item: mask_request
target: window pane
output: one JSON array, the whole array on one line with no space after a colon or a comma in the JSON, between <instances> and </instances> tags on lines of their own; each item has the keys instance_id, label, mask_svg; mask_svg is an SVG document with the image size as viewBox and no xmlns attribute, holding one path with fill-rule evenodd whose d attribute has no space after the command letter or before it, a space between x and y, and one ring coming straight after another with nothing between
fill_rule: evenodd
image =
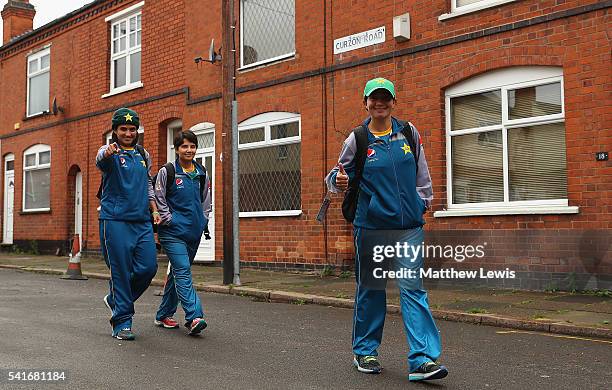
<instances>
[{"instance_id":1,"label":"window pane","mask_svg":"<svg viewBox=\"0 0 612 390\"><path fill-rule=\"evenodd\" d=\"M36 60L29 61L29 74L31 74L37 72L39 69L39 62L37 58Z\"/></svg>"},{"instance_id":2,"label":"window pane","mask_svg":"<svg viewBox=\"0 0 612 390\"><path fill-rule=\"evenodd\" d=\"M242 4L243 22L242 32L243 40L242 56L244 65L295 52L295 0L244 0Z\"/></svg>"},{"instance_id":3,"label":"window pane","mask_svg":"<svg viewBox=\"0 0 612 390\"><path fill-rule=\"evenodd\" d=\"M480 2L485 1L483 0L456 0L457 2L457 7L459 7L463 6Z\"/></svg>"},{"instance_id":4,"label":"window pane","mask_svg":"<svg viewBox=\"0 0 612 390\"><path fill-rule=\"evenodd\" d=\"M141 31L138 31L137 34L137 41L136 43L137 45L141 45Z\"/></svg>"},{"instance_id":5,"label":"window pane","mask_svg":"<svg viewBox=\"0 0 612 390\"><path fill-rule=\"evenodd\" d=\"M458 97L451 99L451 130L456 130L474 128L501 124L502 117L501 100L501 91L494 91L471 95Z\"/></svg>"},{"instance_id":6,"label":"window pane","mask_svg":"<svg viewBox=\"0 0 612 390\"><path fill-rule=\"evenodd\" d=\"M50 162L50 151L46 151L44 152L40 152L39 155L39 164L49 164Z\"/></svg>"},{"instance_id":7,"label":"window pane","mask_svg":"<svg viewBox=\"0 0 612 390\"><path fill-rule=\"evenodd\" d=\"M113 54L118 53L119 51L119 42L118 40L114 40L113 43Z\"/></svg>"},{"instance_id":8,"label":"window pane","mask_svg":"<svg viewBox=\"0 0 612 390\"><path fill-rule=\"evenodd\" d=\"M509 119L517 119L541 116L561 113L562 104L561 99L561 83L549 84L508 91L508 115Z\"/></svg>"},{"instance_id":9,"label":"window pane","mask_svg":"<svg viewBox=\"0 0 612 390\"><path fill-rule=\"evenodd\" d=\"M126 85L126 57L121 58L114 61L114 69L115 75L114 73L115 81L114 86L115 88L120 87Z\"/></svg>"},{"instance_id":10,"label":"window pane","mask_svg":"<svg viewBox=\"0 0 612 390\"><path fill-rule=\"evenodd\" d=\"M198 145L198 149L214 147L214 133L204 133L206 134L201 134L197 135Z\"/></svg>"},{"instance_id":11,"label":"window pane","mask_svg":"<svg viewBox=\"0 0 612 390\"><path fill-rule=\"evenodd\" d=\"M274 146L239 151L239 173L240 177L239 202L240 212L251 211L301 210L301 179L300 156L301 145L297 143L288 145Z\"/></svg>"},{"instance_id":12,"label":"window pane","mask_svg":"<svg viewBox=\"0 0 612 390\"><path fill-rule=\"evenodd\" d=\"M9 160L11 161L6 161L6 171L13 171L14 169L14 160Z\"/></svg>"},{"instance_id":13,"label":"window pane","mask_svg":"<svg viewBox=\"0 0 612 390\"><path fill-rule=\"evenodd\" d=\"M119 50L122 51L126 50L126 37L123 37L119 39Z\"/></svg>"},{"instance_id":14,"label":"window pane","mask_svg":"<svg viewBox=\"0 0 612 390\"><path fill-rule=\"evenodd\" d=\"M127 26L125 21L124 21L120 23L120 36L123 36L127 34L127 29L126 31Z\"/></svg>"},{"instance_id":15,"label":"window pane","mask_svg":"<svg viewBox=\"0 0 612 390\"><path fill-rule=\"evenodd\" d=\"M40 169L25 172L25 209L49 208L50 204L49 200L50 178L50 168Z\"/></svg>"},{"instance_id":16,"label":"window pane","mask_svg":"<svg viewBox=\"0 0 612 390\"><path fill-rule=\"evenodd\" d=\"M30 115L49 110L49 72L46 72L30 78L28 114Z\"/></svg>"},{"instance_id":17,"label":"window pane","mask_svg":"<svg viewBox=\"0 0 612 390\"><path fill-rule=\"evenodd\" d=\"M116 24L113 26L112 33L112 38L118 38L119 34L119 26L120 25Z\"/></svg>"},{"instance_id":18,"label":"window pane","mask_svg":"<svg viewBox=\"0 0 612 390\"><path fill-rule=\"evenodd\" d=\"M131 47L135 47L136 45L136 35L135 33L131 33L129 37L129 46Z\"/></svg>"},{"instance_id":19,"label":"window pane","mask_svg":"<svg viewBox=\"0 0 612 390\"><path fill-rule=\"evenodd\" d=\"M284 124L279 125L271 126L270 131L271 129L271 139L278 139L297 136L299 135L299 129L298 122L294 122L290 123Z\"/></svg>"},{"instance_id":20,"label":"window pane","mask_svg":"<svg viewBox=\"0 0 612 390\"><path fill-rule=\"evenodd\" d=\"M265 140L265 131L263 127L261 128L252 129L246 130L239 130L239 144L244 144L263 141Z\"/></svg>"},{"instance_id":21,"label":"window pane","mask_svg":"<svg viewBox=\"0 0 612 390\"><path fill-rule=\"evenodd\" d=\"M137 29L140 30L141 30L141 14L137 15Z\"/></svg>"},{"instance_id":22,"label":"window pane","mask_svg":"<svg viewBox=\"0 0 612 390\"><path fill-rule=\"evenodd\" d=\"M213 160L212 161L213 157L211 156L206 156L204 160L204 166L206 169L208 177L212 185L213 180L214 172L212 168Z\"/></svg>"},{"instance_id":23,"label":"window pane","mask_svg":"<svg viewBox=\"0 0 612 390\"><path fill-rule=\"evenodd\" d=\"M136 31L136 26L137 24L136 17L133 17L129 19L129 31L132 32Z\"/></svg>"},{"instance_id":24,"label":"window pane","mask_svg":"<svg viewBox=\"0 0 612 390\"><path fill-rule=\"evenodd\" d=\"M488 202L500 202L504 201L503 170L503 147L501 131L487 132L451 137L452 160L453 204Z\"/></svg>"},{"instance_id":25,"label":"window pane","mask_svg":"<svg viewBox=\"0 0 612 390\"><path fill-rule=\"evenodd\" d=\"M35 166L36 164L36 154L27 154L25 157L25 166L28 167Z\"/></svg>"},{"instance_id":26,"label":"window pane","mask_svg":"<svg viewBox=\"0 0 612 390\"><path fill-rule=\"evenodd\" d=\"M130 82L133 83L140 81L141 77L141 53L140 51L130 55Z\"/></svg>"},{"instance_id":27,"label":"window pane","mask_svg":"<svg viewBox=\"0 0 612 390\"><path fill-rule=\"evenodd\" d=\"M41 58L41 70L44 69L49 68L50 64L50 55L46 55L42 57Z\"/></svg>"},{"instance_id":28,"label":"window pane","mask_svg":"<svg viewBox=\"0 0 612 390\"><path fill-rule=\"evenodd\" d=\"M509 186L511 201L543 200L548 199L567 199L567 182L565 136L564 122L544 125L510 129L508 131Z\"/></svg>"}]
</instances>

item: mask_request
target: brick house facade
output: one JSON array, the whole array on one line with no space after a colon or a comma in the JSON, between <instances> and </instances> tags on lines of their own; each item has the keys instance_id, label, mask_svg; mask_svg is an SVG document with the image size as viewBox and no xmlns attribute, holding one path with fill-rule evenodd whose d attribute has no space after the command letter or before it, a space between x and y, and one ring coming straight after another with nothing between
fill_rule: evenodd
<instances>
[{"instance_id":1,"label":"brick house facade","mask_svg":"<svg viewBox=\"0 0 612 390\"><path fill-rule=\"evenodd\" d=\"M460 0L412 1L379 1L374 9L370 2L347 0L331 2L297 0L282 3L290 9L275 12L285 27L269 36L251 27L259 22L252 4L237 1L237 87L241 140L241 260L248 265L302 269L351 266L353 255L351 227L341 218L337 194L324 225L314 220L325 191L322 178L335 163L343 140L364 117L361 94L365 81L378 75L395 81L398 98L395 116L412 121L421 132L433 182L435 201L425 220L427 242L442 245L486 245L485 257L461 262L439 256L430 260L438 268L515 270L517 278L480 280L486 284L517 288L611 288L612 282L611 230L612 226L612 166L610 161L597 161L594 154L611 150L610 1ZM210 259L222 260L221 103L221 69L218 64L194 63L194 58L206 56L211 39L221 42L221 2L99 0L28 33L26 1L11 0L3 10L5 41L0 49L0 153L2 159L3 242L49 252L62 251L75 229L75 182L82 181L82 246L91 252L99 249L96 194L100 178L93 157L109 132L111 111L128 105L142 116L144 146L153 156L155 170L168 160L168 139L174 128L200 129L209 149L201 155L214 170L215 246ZM334 55L334 40L385 26L384 42ZM409 13L411 31L409 41L393 39L393 17ZM12 165L14 185L11 241L7 239L7 166ZM283 36L283 43L264 45L265 39ZM45 99L32 98L27 91L44 91ZM53 116L52 98L61 109ZM258 15L272 16L269 6Z\"/></svg>"}]
</instances>

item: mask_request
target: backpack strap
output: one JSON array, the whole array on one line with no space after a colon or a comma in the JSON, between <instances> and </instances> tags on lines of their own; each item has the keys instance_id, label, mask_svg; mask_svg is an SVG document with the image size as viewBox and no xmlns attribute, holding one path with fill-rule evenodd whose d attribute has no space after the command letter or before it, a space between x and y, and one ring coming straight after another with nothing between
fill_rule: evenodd
<instances>
[{"instance_id":1,"label":"backpack strap","mask_svg":"<svg viewBox=\"0 0 612 390\"><path fill-rule=\"evenodd\" d=\"M172 162L168 162L162 167L166 168L167 175L166 184L166 195L169 192L175 179L175 172L176 172L174 164Z\"/></svg>"},{"instance_id":2,"label":"backpack strap","mask_svg":"<svg viewBox=\"0 0 612 390\"><path fill-rule=\"evenodd\" d=\"M359 186L360 181L362 177L364 167L366 158L367 150L369 144L368 139L368 131L364 125L360 125L351 131L354 133L356 141L357 149L355 153L355 175L349 186L355 189Z\"/></svg>"},{"instance_id":3,"label":"backpack strap","mask_svg":"<svg viewBox=\"0 0 612 390\"><path fill-rule=\"evenodd\" d=\"M199 187L200 199L201 204L204 200L204 192L206 189L205 190L207 172L206 168L197 162L196 162L194 158L193 163L196 167L196 169L200 169L203 173L203 175L199 175L200 185Z\"/></svg>"},{"instance_id":4,"label":"backpack strap","mask_svg":"<svg viewBox=\"0 0 612 390\"><path fill-rule=\"evenodd\" d=\"M418 175L418 163L420 155L420 142L417 143L417 141L415 138L415 133L412 125L408 122L402 121L398 121L402 127L401 131L408 143L412 151L415 158L415 164L417 173Z\"/></svg>"},{"instance_id":5,"label":"backpack strap","mask_svg":"<svg viewBox=\"0 0 612 390\"><path fill-rule=\"evenodd\" d=\"M135 148L142 157L145 162L145 165L148 170L148 161L144 147L138 144L135 147Z\"/></svg>"}]
</instances>

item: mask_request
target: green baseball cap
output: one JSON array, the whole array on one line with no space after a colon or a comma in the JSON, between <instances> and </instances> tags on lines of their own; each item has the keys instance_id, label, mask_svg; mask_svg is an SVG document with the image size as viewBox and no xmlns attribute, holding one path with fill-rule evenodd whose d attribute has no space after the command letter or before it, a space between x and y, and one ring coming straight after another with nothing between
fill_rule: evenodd
<instances>
[{"instance_id":1,"label":"green baseball cap","mask_svg":"<svg viewBox=\"0 0 612 390\"><path fill-rule=\"evenodd\" d=\"M139 129L139 125L140 126L138 114L134 111L128 108L120 108L114 112L112 119L112 128L115 129L121 125L132 125Z\"/></svg>"},{"instance_id":2,"label":"green baseball cap","mask_svg":"<svg viewBox=\"0 0 612 390\"><path fill-rule=\"evenodd\" d=\"M378 89L383 89L388 91L392 96L395 100L396 97L394 85L392 82L384 78L375 78L368 81L365 86L364 93L364 98L367 98L374 91Z\"/></svg>"}]
</instances>

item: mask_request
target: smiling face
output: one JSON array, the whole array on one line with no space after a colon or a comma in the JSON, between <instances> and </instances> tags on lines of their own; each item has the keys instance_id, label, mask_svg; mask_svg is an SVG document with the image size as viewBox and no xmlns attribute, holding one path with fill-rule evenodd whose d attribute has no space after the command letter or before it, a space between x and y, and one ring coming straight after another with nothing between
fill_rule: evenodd
<instances>
[{"instance_id":1,"label":"smiling face","mask_svg":"<svg viewBox=\"0 0 612 390\"><path fill-rule=\"evenodd\" d=\"M391 116L393 110L396 102L393 98L390 92L384 89L376 89L368 96L364 102L365 107L372 119L379 120L385 119Z\"/></svg>"},{"instance_id":2,"label":"smiling face","mask_svg":"<svg viewBox=\"0 0 612 390\"><path fill-rule=\"evenodd\" d=\"M138 135L136 126L131 125L119 125L115 131L119 145L123 147L129 147L133 146L133 144Z\"/></svg>"},{"instance_id":3,"label":"smiling face","mask_svg":"<svg viewBox=\"0 0 612 390\"><path fill-rule=\"evenodd\" d=\"M182 143L177 149L177 153L181 161L186 162L191 162L195 156L197 148L197 145L185 138Z\"/></svg>"}]
</instances>

